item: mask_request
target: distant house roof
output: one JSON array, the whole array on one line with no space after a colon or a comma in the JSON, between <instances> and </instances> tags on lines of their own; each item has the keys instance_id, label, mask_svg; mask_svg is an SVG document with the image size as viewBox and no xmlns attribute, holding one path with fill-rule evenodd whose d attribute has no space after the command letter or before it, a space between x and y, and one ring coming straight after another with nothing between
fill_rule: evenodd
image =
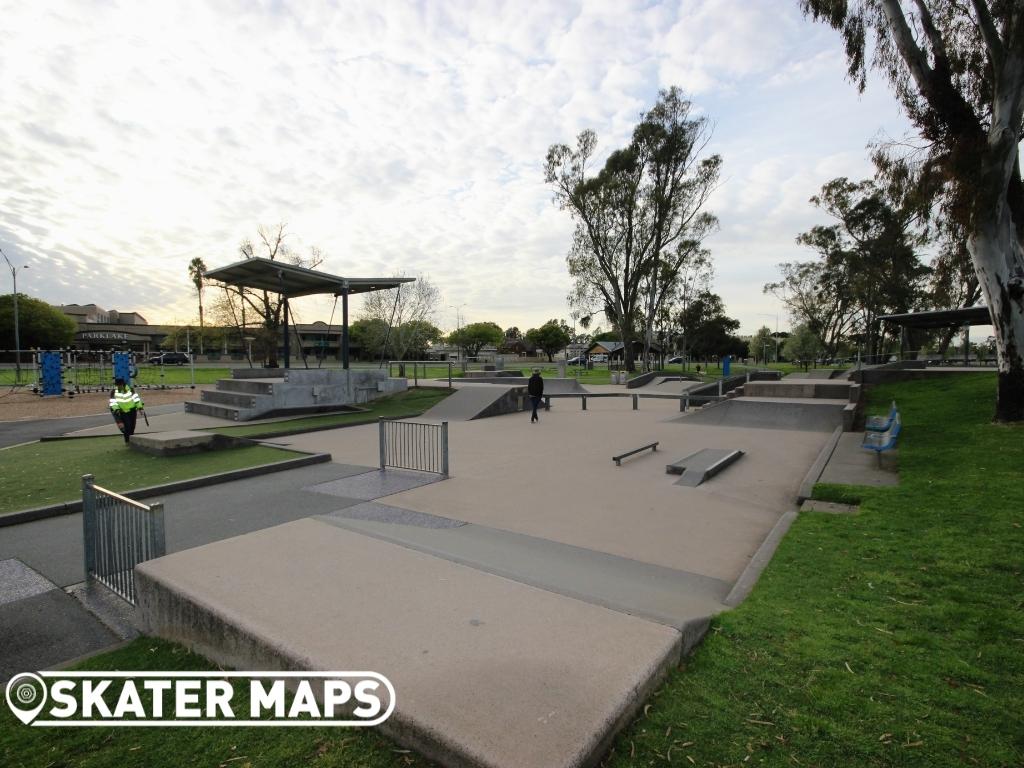
<instances>
[{"instance_id":1,"label":"distant house roof","mask_svg":"<svg viewBox=\"0 0 1024 768\"><path fill-rule=\"evenodd\" d=\"M624 345L621 341L601 341L595 342L588 348L588 354L596 352L612 355L623 355ZM642 352L644 345L642 341L634 340L633 345L634 353L638 350ZM652 343L650 349L656 353L660 353L661 349L659 345Z\"/></svg>"}]
</instances>

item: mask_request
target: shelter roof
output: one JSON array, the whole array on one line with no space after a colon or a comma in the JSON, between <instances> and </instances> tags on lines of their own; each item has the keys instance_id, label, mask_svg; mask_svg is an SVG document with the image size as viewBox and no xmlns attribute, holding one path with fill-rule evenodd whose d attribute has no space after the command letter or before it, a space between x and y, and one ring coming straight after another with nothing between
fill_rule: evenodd
<instances>
[{"instance_id":1,"label":"shelter roof","mask_svg":"<svg viewBox=\"0 0 1024 768\"><path fill-rule=\"evenodd\" d=\"M347 288L349 294L361 293L394 288L404 283L413 282L415 278L402 277L356 278L339 276L290 264L286 262L259 257L254 257L204 272L206 278L231 285L269 291L291 298L316 294L340 295Z\"/></svg>"},{"instance_id":2,"label":"shelter roof","mask_svg":"<svg viewBox=\"0 0 1024 768\"><path fill-rule=\"evenodd\" d=\"M909 313L878 316L878 320L890 322L906 327L921 328L940 328L967 325L990 325L992 321L988 308L984 305L964 308L925 311Z\"/></svg>"}]
</instances>

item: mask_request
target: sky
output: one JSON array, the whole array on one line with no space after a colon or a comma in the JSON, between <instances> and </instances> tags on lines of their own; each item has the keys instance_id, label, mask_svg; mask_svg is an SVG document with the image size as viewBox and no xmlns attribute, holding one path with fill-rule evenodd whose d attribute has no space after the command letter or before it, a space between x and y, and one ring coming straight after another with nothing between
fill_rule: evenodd
<instances>
[{"instance_id":1,"label":"sky","mask_svg":"<svg viewBox=\"0 0 1024 768\"><path fill-rule=\"evenodd\" d=\"M95 303L107 309L141 312L151 323L193 323L199 314L186 265L199 256L210 269L237 261L242 240L257 238L257 227L287 223L289 248L303 255L319 247L325 272L354 277L423 275L442 291L436 321L445 330L480 320L526 329L569 315L566 258L574 225L568 212L558 210L542 177L546 149L591 128L598 134L600 158L625 145L642 112L654 105L659 89L678 85L715 128L707 151L723 156L722 182L708 204L721 226L706 242L715 263L714 288L745 333L790 323L780 301L761 290L778 276L777 263L814 257L794 242L797 234L828 220L807 201L830 178L871 176L867 145L874 139L903 136L910 128L884 83L872 80L863 95L846 79L841 39L832 29L803 18L796 0L682 0L678 2L312 2L92 2L0 1L0 248L19 267L18 291L54 303ZM299 322L329 319L334 299L316 298L293 304ZM0 292L10 292L9 272L1 271Z\"/></svg>"}]
</instances>

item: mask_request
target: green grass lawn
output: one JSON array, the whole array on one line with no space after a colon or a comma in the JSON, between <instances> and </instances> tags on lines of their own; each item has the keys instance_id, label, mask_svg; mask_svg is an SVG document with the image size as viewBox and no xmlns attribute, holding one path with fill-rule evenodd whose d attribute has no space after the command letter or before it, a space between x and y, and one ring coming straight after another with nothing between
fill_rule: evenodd
<instances>
[{"instance_id":1,"label":"green grass lawn","mask_svg":"<svg viewBox=\"0 0 1024 768\"><path fill-rule=\"evenodd\" d=\"M0 514L62 502L81 498L81 475L94 474L97 485L118 492L294 458L295 453L265 446L250 446L197 454L168 457L149 456L127 448L119 435L113 436L34 443L0 450Z\"/></svg>"},{"instance_id":2,"label":"green grass lawn","mask_svg":"<svg viewBox=\"0 0 1024 768\"><path fill-rule=\"evenodd\" d=\"M186 765L204 768L262 768L266 766L285 768L312 766L319 768L393 768L430 765L426 761L366 729L356 728L116 728L35 728L22 726L4 703L0 710L0 765L11 768L179 768ZM181 646L151 638L142 638L117 651L95 657L76 668L94 670L173 671L207 671L219 668ZM247 711L247 698L240 686L232 705L236 712Z\"/></svg>"},{"instance_id":3,"label":"green grass lawn","mask_svg":"<svg viewBox=\"0 0 1024 768\"><path fill-rule=\"evenodd\" d=\"M844 490L863 502L857 517L805 514L795 523L747 602L716 619L705 643L652 699L645 715L616 740L611 766L678 764L796 766L1019 766L1024 764L1024 525L1024 428L991 424L996 377L984 374L876 388L870 395L873 412L883 413L895 397L905 423L900 445L901 483L897 488Z\"/></svg>"},{"instance_id":4,"label":"green grass lawn","mask_svg":"<svg viewBox=\"0 0 1024 768\"><path fill-rule=\"evenodd\" d=\"M318 415L262 424L233 427L216 427L209 430L222 434L239 437L270 436L336 427L351 426L376 422L378 418L405 418L419 415L451 394L452 390L436 388L413 388L402 392L375 400L360 406L368 410L364 412L354 412Z\"/></svg>"}]
</instances>

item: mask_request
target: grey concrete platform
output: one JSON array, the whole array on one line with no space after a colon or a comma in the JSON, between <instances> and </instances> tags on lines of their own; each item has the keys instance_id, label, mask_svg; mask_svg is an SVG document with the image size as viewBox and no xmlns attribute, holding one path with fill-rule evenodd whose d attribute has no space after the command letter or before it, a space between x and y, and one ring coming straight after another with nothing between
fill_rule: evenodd
<instances>
[{"instance_id":1,"label":"grey concrete platform","mask_svg":"<svg viewBox=\"0 0 1024 768\"><path fill-rule=\"evenodd\" d=\"M874 452L862 448L863 433L848 432L842 434L818 481L822 483L829 483L881 487L899 485L898 467L898 449L884 452L879 456Z\"/></svg>"},{"instance_id":2,"label":"grey concrete platform","mask_svg":"<svg viewBox=\"0 0 1024 768\"><path fill-rule=\"evenodd\" d=\"M338 479L305 487L305 491L367 501L388 496L442 480L443 476L431 473L389 468L385 470L374 470L348 476Z\"/></svg>"},{"instance_id":3,"label":"grey concrete platform","mask_svg":"<svg viewBox=\"0 0 1024 768\"><path fill-rule=\"evenodd\" d=\"M525 385L491 384L475 383L471 384L461 383L454 393L422 414L417 420L430 421L468 421L490 416L519 411L519 400L526 395Z\"/></svg>"},{"instance_id":4,"label":"grey concrete platform","mask_svg":"<svg viewBox=\"0 0 1024 768\"><path fill-rule=\"evenodd\" d=\"M161 432L140 434L132 438L130 445L133 450L152 455L165 456L195 453L214 448L217 435L213 433L193 430L175 430Z\"/></svg>"},{"instance_id":5,"label":"grey concrete platform","mask_svg":"<svg viewBox=\"0 0 1024 768\"><path fill-rule=\"evenodd\" d=\"M690 487L696 487L717 474L741 458L744 454L743 450L733 449L703 449L666 466L666 473L682 475L675 484Z\"/></svg>"},{"instance_id":6,"label":"grey concrete platform","mask_svg":"<svg viewBox=\"0 0 1024 768\"><path fill-rule=\"evenodd\" d=\"M842 425L843 411L847 404L845 400L773 397L769 398L756 398L747 396L727 400L678 416L679 423L760 429L829 432Z\"/></svg>"},{"instance_id":7,"label":"grey concrete platform","mask_svg":"<svg viewBox=\"0 0 1024 768\"><path fill-rule=\"evenodd\" d=\"M680 633L672 628L530 586L314 520L303 520L146 562L137 568L140 609L149 632L188 644L220 664L257 669L365 669L385 674L396 688L395 712L380 730L443 765L512 768L582 767L595 765L618 730L629 722L665 674L680 659Z\"/></svg>"},{"instance_id":8,"label":"grey concrete platform","mask_svg":"<svg viewBox=\"0 0 1024 768\"><path fill-rule=\"evenodd\" d=\"M556 593L573 597L683 630L693 622L703 622L724 608L722 601L733 585L726 581L486 526L465 523L381 505L357 506L317 518L324 522L408 547ZM363 507L375 507L372 518L364 512ZM409 520L408 514L419 516Z\"/></svg>"},{"instance_id":9,"label":"grey concrete platform","mask_svg":"<svg viewBox=\"0 0 1024 768\"><path fill-rule=\"evenodd\" d=\"M98 621L77 601L18 559L0 560L0 686L18 673L49 668L65 661L115 645L121 639Z\"/></svg>"}]
</instances>

